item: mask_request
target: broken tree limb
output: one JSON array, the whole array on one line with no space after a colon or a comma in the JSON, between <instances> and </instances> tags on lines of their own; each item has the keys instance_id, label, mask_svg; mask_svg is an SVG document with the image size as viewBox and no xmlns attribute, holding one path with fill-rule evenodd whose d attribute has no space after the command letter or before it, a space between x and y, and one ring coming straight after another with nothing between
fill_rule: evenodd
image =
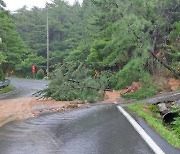
<instances>
[{"instance_id":1,"label":"broken tree limb","mask_svg":"<svg viewBox=\"0 0 180 154\"><path fill-rule=\"evenodd\" d=\"M99 91L100 90L102 90L101 89L89 86L83 86L79 87L74 87L69 90L82 89L93 89ZM107 91L114 91L111 89L105 89L101 91L105 91L103 92Z\"/></svg>"},{"instance_id":2,"label":"broken tree limb","mask_svg":"<svg viewBox=\"0 0 180 154\"><path fill-rule=\"evenodd\" d=\"M81 87L75 87L70 89L70 90L81 89L93 89L99 91L97 90L101 90L100 89L89 86L83 86Z\"/></svg>"},{"instance_id":3,"label":"broken tree limb","mask_svg":"<svg viewBox=\"0 0 180 154\"><path fill-rule=\"evenodd\" d=\"M80 83L79 81L72 79L68 79L69 82Z\"/></svg>"},{"instance_id":4,"label":"broken tree limb","mask_svg":"<svg viewBox=\"0 0 180 154\"><path fill-rule=\"evenodd\" d=\"M154 58L162 65L170 71L176 78L180 78L180 74L179 74L173 69L159 58L156 56L157 47L158 35L158 31L157 26L154 31L154 35L153 44L152 51L150 51L150 52L153 57Z\"/></svg>"},{"instance_id":5,"label":"broken tree limb","mask_svg":"<svg viewBox=\"0 0 180 154\"><path fill-rule=\"evenodd\" d=\"M89 86L83 86L79 87L72 87L71 90L80 89L94 89L98 91L98 90L102 90L101 89ZM76 80L72 79L67 80L70 82L78 83L78 86L80 82ZM102 91L114 91L112 89L108 88L107 88ZM100 88L101 87L101 83L99 81L98 83L100 84Z\"/></svg>"},{"instance_id":6,"label":"broken tree limb","mask_svg":"<svg viewBox=\"0 0 180 154\"><path fill-rule=\"evenodd\" d=\"M151 51L150 50L151 55L160 63L172 73L175 77L179 79L180 77L180 75L173 69L159 58Z\"/></svg>"}]
</instances>

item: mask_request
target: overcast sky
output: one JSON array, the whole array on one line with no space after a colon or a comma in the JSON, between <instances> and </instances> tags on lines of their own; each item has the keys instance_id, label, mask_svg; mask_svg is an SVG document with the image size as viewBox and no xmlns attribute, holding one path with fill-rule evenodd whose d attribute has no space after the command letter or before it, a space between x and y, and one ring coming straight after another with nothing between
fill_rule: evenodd
<instances>
[{"instance_id":1,"label":"overcast sky","mask_svg":"<svg viewBox=\"0 0 180 154\"><path fill-rule=\"evenodd\" d=\"M6 8L11 11L14 11L18 9L23 7L25 4L28 8L32 8L34 6L40 7L44 7L46 2L50 2L52 0L4 0L4 2L5 2L7 6ZM71 4L73 4L75 0L65 0L67 1ZM84 0L79 0L77 1L81 2Z\"/></svg>"}]
</instances>

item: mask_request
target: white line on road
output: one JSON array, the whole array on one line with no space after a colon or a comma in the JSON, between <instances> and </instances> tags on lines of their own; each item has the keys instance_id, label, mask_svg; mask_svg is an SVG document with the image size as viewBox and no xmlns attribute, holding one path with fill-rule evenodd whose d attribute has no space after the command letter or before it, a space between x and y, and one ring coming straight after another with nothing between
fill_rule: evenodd
<instances>
[{"instance_id":1,"label":"white line on road","mask_svg":"<svg viewBox=\"0 0 180 154\"><path fill-rule=\"evenodd\" d=\"M117 106L117 107L119 110L126 118L135 129L141 136L153 151L157 154L165 154L162 150L153 140L145 131L130 115L120 106Z\"/></svg>"}]
</instances>

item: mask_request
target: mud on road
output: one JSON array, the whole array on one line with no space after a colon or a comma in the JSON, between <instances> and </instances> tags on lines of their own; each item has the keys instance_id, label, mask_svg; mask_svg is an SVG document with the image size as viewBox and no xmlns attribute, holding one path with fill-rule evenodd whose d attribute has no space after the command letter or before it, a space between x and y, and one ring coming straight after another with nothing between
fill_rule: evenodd
<instances>
[{"instance_id":1,"label":"mud on road","mask_svg":"<svg viewBox=\"0 0 180 154\"><path fill-rule=\"evenodd\" d=\"M44 99L38 100L37 98L33 97L33 94L40 90L44 89L48 85L49 81L36 80L20 79L14 78L10 78L11 82L16 88L16 90L8 95L0 96L0 122L7 119L9 117L13 117L13 121L15 119L26 119L31 117L35 117L42 113L47 112L52 112L63 111L68 110L74 108L78 108L82 106L89 106L88 104L84 105L80 104L74 104L74 102L49 100L51 99L45 100ZM120 93L123 91L116 91L114 92L107 92L106 95L106 100L101 103L108 103L116 101L120 98Z\"/></svg>"},{"instance_id":2,"label":"mud on road","mask_svg":"<svg viewBox=\"0 0 180 154\"><path fill-rule=\"evenodd\" d=\"M11 93L10 93L0 96L0 122L7 119L9 117L15 117L12 119L27 119L27 118L36 116L40 113L46 110L50 110L52 111L56 109L57 110L62 110L67 106L69 102L59 102L52 100L37 100L37 98L33 97L32 94L36 92L45 88L49 82L49 81L32 80L24 79L10 78L11 82L11 84L15 86L16 90Z\"/></svg>"}]
</instances>

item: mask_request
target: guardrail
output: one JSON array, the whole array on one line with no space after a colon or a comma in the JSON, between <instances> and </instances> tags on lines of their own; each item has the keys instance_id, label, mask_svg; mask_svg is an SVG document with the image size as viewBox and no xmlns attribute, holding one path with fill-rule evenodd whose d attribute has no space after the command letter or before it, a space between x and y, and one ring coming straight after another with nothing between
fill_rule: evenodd
<instances>
[{"instance_id":1,"label":"guardrail","mask_svg":"<svg viewBox=\"0 0 180 154\"><path fill-rule=\"evenodd\" d=\"M1 89L9 85L10 84L10 80L8 79L3 80L5 81L0 81L0 89Z\"/></svg>"}]
</instances>

